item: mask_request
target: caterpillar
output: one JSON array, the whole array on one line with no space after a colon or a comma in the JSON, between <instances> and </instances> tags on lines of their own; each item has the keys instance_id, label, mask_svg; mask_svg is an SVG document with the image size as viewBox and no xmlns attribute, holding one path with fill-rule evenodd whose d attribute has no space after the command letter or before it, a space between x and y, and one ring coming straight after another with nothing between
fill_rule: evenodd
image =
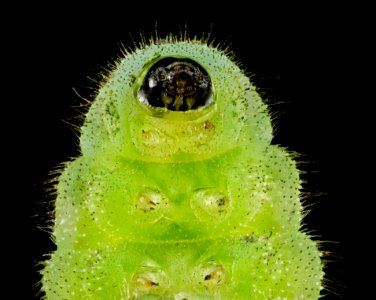
<instances>
[{"instance_id":1,"label":"caterpillar","mask_svg":"<svg viewBox=\"0 0 376 300\"><path fill-rule=\"evenodd\" d=\"M292 155L282 147L272 144L273 130L268 108L249 79L234 61L229 53L203 41L169 37L153 41L125 54L108 76L86 114L80 137L81 156L68 163L58 180L53 235L57 248L44 263L41 281L45 299L288 299L319 299L322 288L323 267L317 243L301 229L303 210L300 197L301 183L297 167Z\"/></svg>"}]
</instances>

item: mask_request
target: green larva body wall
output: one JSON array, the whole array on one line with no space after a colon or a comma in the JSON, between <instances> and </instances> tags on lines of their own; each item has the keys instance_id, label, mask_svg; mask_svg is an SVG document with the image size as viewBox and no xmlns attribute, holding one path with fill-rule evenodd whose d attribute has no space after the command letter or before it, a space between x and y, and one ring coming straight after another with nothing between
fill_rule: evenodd
<instances>
[{"instance_id":1,"label":"green larva body wall","mask_svg":"<svg viewBox=\"0 0 376 300\"><path fill-rule=\"evenodd\" d=\"M57 247L43 270L42 288L48 299L299 299L319 299L323 274L320 253L315 242L300 230L302 218L299 173L294 162L285 150L271 143L272 135L271 121L265 105L246 76L223 52L197 41L181 41L168 40L156 42L134 51L120 61L100 90L87 115L81 133L81 156L69 163L60 178L57 190L54 235ZM192 60L203 67L211 79L212 104L185 111L174 111L161 107L152 107L139 100L139 92L151 66L165 57Z\"/></svg>"}]
</instances>

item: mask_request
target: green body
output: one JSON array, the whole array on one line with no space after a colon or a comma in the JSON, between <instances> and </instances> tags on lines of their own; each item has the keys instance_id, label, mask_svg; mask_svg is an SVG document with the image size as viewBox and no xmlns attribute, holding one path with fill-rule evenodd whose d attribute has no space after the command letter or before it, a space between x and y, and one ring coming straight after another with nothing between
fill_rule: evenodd
<instances>
[{"instance_id":1,"label":"green body","mask_svg":"<svg viewBox=\"0 0 376 300\"><path fill-rule=\"evenodd\" d=\"M308 299L319 299L323 274L319 251L315 242L300 230L302 214L299 173L294 162L285 150L270 144L272 137L272 126L266 107L248 79L224 53L195 41L160 41L128 55L120 62L98 94L86 116L80 140L82 155L68 165L59 180L54 233L57 249L46 263L42 283L47 299ZM189 58L200 64L211 77L214 101L210 106L184 112L148 107L138 100L137 93L150 66L163 57Z\"/></svg>"}]
</instances>

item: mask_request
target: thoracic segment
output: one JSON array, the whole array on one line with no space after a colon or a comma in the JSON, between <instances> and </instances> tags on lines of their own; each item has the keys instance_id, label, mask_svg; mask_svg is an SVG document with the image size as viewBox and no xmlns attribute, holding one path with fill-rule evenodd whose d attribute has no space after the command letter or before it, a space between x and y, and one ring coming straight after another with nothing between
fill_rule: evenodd
<instances>
[{"instance_id":1,"label":"thoracic segment","mask_svg":"<svg viewBox=\"0 0 376 300\"><path fill-rule=\"evenodd\" d=\"M276 234L262 237L248 236L198 242L154 243L128 243L110 249L96 250L81 250L59 251L52 256L54 263L49 265L45 272L50 279L43 284L51 299L178 299L179 295L185 294L187 299L276 299L315 299L319 297L321 276L320 266L314 243L301 233L293 234ZM59 296L53 297L55 291Z\"/></svg>"},{"instance_id":2,"label":"thoracic segment","mask_svg":"<svg viewBox=\"0 0 376 300\"><path fill-rule=\"evenodd\" d=\"M86 176L71 182L69 177L63 176L60 185L64 187L57 202L57 224L55 232L58 245L62 246L53 256L45 271L44 288L50 296L55 292L60 296L55 299L76 299L73 293L77 293L77 299L99 299L110 296L116 299L201 299L280 299L314 299L319 296L321 275L319 254L313 242L299 231L301 205L298 198L299 181L294 163L278 147L270 146L268 150L247 158L243 152L228 153L228 160L221 157L193 163L155 165L148 162L120 160L116 157L106 161L106 168L95 168L83 157L70 164L69 170L88 168ZM68 209L68 201L73 199L80 204L76 208ZM269 158L264 157L262 153L269 153ZM308 286L307 291L299 286ZM76 194L77 189L81 191L80 196ZM297 292L300 297L292 298ZM61 204L65 209L58 209Z\"/></svg>"}]
</instances>

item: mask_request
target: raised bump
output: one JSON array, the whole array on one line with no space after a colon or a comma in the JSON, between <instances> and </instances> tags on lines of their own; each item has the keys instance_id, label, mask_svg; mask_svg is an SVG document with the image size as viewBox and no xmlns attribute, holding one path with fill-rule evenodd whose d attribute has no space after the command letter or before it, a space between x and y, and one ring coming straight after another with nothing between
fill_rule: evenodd
<instances>
[{"instance_id":1,"label":"raised bump","mask_svg":"<svg viewBox=\"0 0 376 300\"><path fill-rule=\"evenodd\" d=\"M156 188L145 187L135 196L135 213L140 216L140 222L155 222L159 220L164 214L168 210L169 203L168 199Z\"/></svg>"},{"instance_id":2,"label":"raised bump","mask_svg":"<svg viewBox=\"0 0 376 300\"><path fill-rule=\"evenodd\" d=\"M230 210L230 200L228 196L221 192L213 188L206 188L204 189L200 189L196 191L190 201L190 204L193 211L197 218L201 221L221 222L229 214Z\"/></svg>"},{"instance_id":3,"label":"raised bump","mask_svg":"<svg viewBox=\"0 0 376 300\"><path fill-rule=\"evenodd\" d=\"M226 281L226 273L223 265L215 261L209 261L203 263L196 267L194 274L195 279L196 279L198 284L208 289L216 289L223 285Z\"/></svg>"},{"instance_id":4,"label":"raised bump","mask_svg":"<svg viewBox=\"0 0 376 300\"><path fill-rule=\"evenodd\" d=\"M131 282L131 290L133 295L136 299L140 295L146 295L150 294L159 295L163 295L170 285L169 281L165 272L157 266L147 265L149 266L142 266L138 272L133 275Z\"/></svg>"}]
</instances>

